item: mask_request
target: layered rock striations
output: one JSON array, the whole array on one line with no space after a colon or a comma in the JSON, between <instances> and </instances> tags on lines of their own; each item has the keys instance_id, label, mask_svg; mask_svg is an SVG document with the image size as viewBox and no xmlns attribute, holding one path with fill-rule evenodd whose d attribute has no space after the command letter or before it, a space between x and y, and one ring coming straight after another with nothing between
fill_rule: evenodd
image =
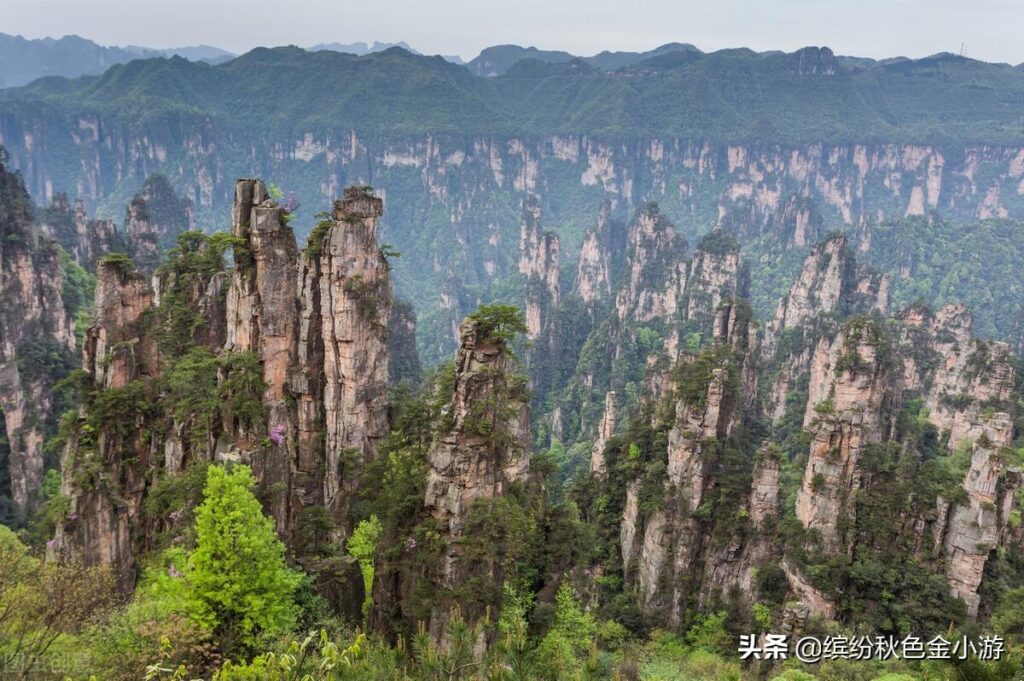
<instances>
[{"instance_id":1,"label":"layered rock striations","mask_svg":"<svg viewBox=\"0 0 1024 681\"><path fill-rule=\"evenodd\" d=\"M8 446L5 458L9 479L0 483L21 512L31 511L38 501L45 466L43 445L56 417L53 385L65 371L76 345L73 317L63 302L63 276L58 245L34 224L31 203L19 176L6 169L6 156L0 147L0 308L0 407Z\"/></svg>"},{"instance_id":2,"label":"layered rock striations","mask_svg":"<svg viewBox=\"0 0 1024 681\"><path fill-rule=\"evenodd\" d=\"M455 360L451 397L444 408L427 455L427 474L423 506L424 523L403 544L399 561L379 565L374 588L374 627L388 635L422 622L434 640L445 641L449 617L457 607L471 625L489 615L491 624L496 623L501 603L505 564L504 532L488 529L488 523L510 521L502 502L519 503L512 497L513 487L528 482L530 445L529 414L525 377L517 374L517 365L502 337L484 320L468 318L460 326L460 345Z\"/></svg>"},{"instance_id":3,"label":"layered rock striations","mask_svg":"<svg viewBox=\"0 0 1024 681\"><path fill-rule=\"evenodd\" d=\"M814 248L788 295L780 303L760 342L741 300L718 303L709 345L699 352L683 349L666 386L663 366L652 364L647 398L622 432L634 442L599 434L592 453L592 473L612 485L623 515L616 530L618 559L607 567L620 570L627 590L652 626L682 627L693 608L721 603L738 594L749 600L787 597L800 602L794 611L831 618L849 617L848 573L837 565L905 560L948 589L949 608L959 598L971 617L986 607L983 584L991 557L1017 543L1022 472L1012 451L1013 371L1005 344L971 338L969 313L954 304L933 312L917 305L887 318L886 280L858 265L843 236L835 236ZM756 441L749 436L768 425Z\"/></svg>"},{"instance_id":4,"label":"layered rock striations","mask_svg":"<svg viewBox=\"0 0 1024 681\"><path fill-rule=\"evenodd\" d=\"M290 372L298 360L298 251L292 230L287 225L285 211L270 198L262 180L238 180L232 219L232 233L243 245L235 250L235 266L227 293L225 312L227 317L225 350L229 352L252 352L260 359L262 379L265 385L263 403L268 413L267 432L285 435L272 440L269 447L256 458L254 469L257 478L268 487L275 485L288 491L272 500L272 512L280 528L294 528L295 521L290 516L289 494L295 443L294 439L295 417L286 401L286 386ZM259 439L263 434L238 432L235 439Z\"/></svg>"},{"instance_id":5,"label":"layered rock striations","mask_svg":"<svg viewBox=\"0 0 1024 681\"><path fill-rule=\"evenodd\" d=\"M836 235L817 245L806 259L798 277L787 294L779 303L771 320L767 323L760 349L761 361L770 370L769 395L766 407L769 417L776 422L784 416L787 406L787 395L796 390L801 377L809 373L816 335L835 329L837 323L848 316L873 312L885 313L888 308L888 281L869 268L858 265L845 235Z\"/></svg>"},{"instance_id":6,"label":"layered rock striations","mask_svg":"<svg viewBox=\"0 0 1024 681\"><path fill-rule=\"evenodd\" d=\"M63 487L72 509L58 526L55 549L90 564L113 563L126 591L134 580L136 556L162 532L173 530L173 522L145 512L148 494L164 477L181 474L196 462L243 461L253 466L262 499L282 536L301 555L311 541L300 530L309 509L326 508L327 518L313 544L344 540L351 528L350 507L364 463L371 461L388 430L389 324L399 319L408 338L415 334L415 318L408 312L392 317L390 268L376 241L376 225L383 203L366 188L349 188L300 254L285 209L269 197L263 181L245 178L237 183L230 241L188 233L154 275L155 291L124 255L100 260L93 326L87 331L84 355L87 398L65 449ZM220 400L173 402L182 390L211 390ZM234 248L234 269L224 270L222 242ZM113 418L101 419L100 412L128 400ZM212 412L196 413L193 405L207 405Z\"/></svg>"},{"instance_id":7,"label":"layered rock striations","mask_svg":"<svg viewBox=\"0 0 1024 681\"><path fill-rule=\"evenodd\" d=\"M383 210L383 201L364 189L348 188L343 199L335 202L332 214L335 224L324 237L320 266L320 311L324 352L324 420L326 431L325 505L344 520L363 463L376 457L379 445L388 430L387 411L388 360L387 341L392 301L390 269L377 244L377 222Z\"/></svg>"},{"instance_id":8,"label":"layered rock striations","mask_svg":"<svg viewBox=\"0 0 1024 681\"><path fill-rule=\"evenodd\" d=\"M526 290L525 317L527 328L527 337L532 340L537 339L550 321L551 310L559 304L560 287L559 254L560 247L558 236L551 232L542 232L540 227L542 217L541 208L537 198L531 195L524 202L520 237L518 271L524 277Z\"/></svg>"},{"instance_id":9,"label":"layered rock striations","mask_svg":"<svg viewBox=\"0 0 1024 681\"><path fill-rule=\"evenodd\" d=\"M160 376L161 360L154 325L154 294L145 278L124 261L112 260L99 262L93 324L86 332L82 358L87 392L97 391L114 411L98 423L85 404L80 407L73 435L69 437L62 456L62 493L70 500L66 516L58 521L55 539L56 550L86 565L111 565L122 590L128 592L133 586L136 573L135 558L141 546L142 505L153 468L163 465L164 443L150 435L159 429L157 413L145 407L144 381Z\"/></svg>"}]
</instances>

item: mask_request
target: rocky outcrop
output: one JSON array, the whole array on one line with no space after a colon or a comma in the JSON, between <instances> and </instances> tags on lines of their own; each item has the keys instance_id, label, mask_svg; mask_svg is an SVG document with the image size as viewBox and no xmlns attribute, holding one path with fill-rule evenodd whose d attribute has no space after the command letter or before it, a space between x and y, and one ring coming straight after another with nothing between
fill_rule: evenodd
<instances>
[{"instance_id":1,"label":"rocky outcrop","mask_svg":"<svg viewBox=\"0 0 1024 681\"><path fill-rule=\"evenodd\" d=\"M947 432L950 447L954 448L966 440L976 443L985 431L981 413L986 406L1006 406L1013 390L1013 371L1011 367L1009 347L1006 343L978 340L971 337L972 320L969 312L963 305L942 306L933 316L908 313L906 324L920 328L926 323L926 350L908 354L908 381L921 389L930 412L930 418L941 432ZM923 340L919 334L913 338L918 342Z\"/></svg>"},{"instance_id":2,"label":"rocky outcrop","mask_svg":"<svg viewBox=\"0 0 1024 681\"><path fill-rule=\"evenodd\" d=\"M954 596L966 601L969 616L977 616L981 599L978 593L990 553L1002 544L1010 515L1016 503L1015 495L1024 483L1021 467L1011 465L1002 449L1010 445L1013 435L1013 428L1008 415L1004 413L996 413L978 423L981 434L973 446L970 467L962 484L967 500L951 504L941 499L936 501L940 520L936 530L936 540L941 546L946 562L946 576Z\"/></svg>"},{"instance_id":3,"label":"rocky outcrop","mask_svg":"<svg viewBox=\"0 0 1024 681\"><path fill-rule=\"evenodd\" d=\"M334 203L332 214L334 224L323 237L319 287L321 329L324 355L324 374L325 476L324 501L343 529L348 525L348 509L363 463L375 459L380 442L387 433L388 331L392 302L390 269L377 244L377 223L383 209L383 201L365 188L352 187L345 190L344 197Z\"/></svg>"},{"instance_id":4,"label":"rocky outcrop","mask_svg":"<svg viewBox=\"0 0 1024 681\"><path fill-rule=\"evenodd\" d=\"M151 470L163 464L163 443L147 434L145 418L157 418L144 407L142 393L127 393L127 388L139 379L152 378L160 373L160 358L152 320L154 296L145 277L135 271L127 261L117 259L99 262L93 325L87 330L83 350L83 366L89 381L120 409L96 433L84 405L79 413L78 435L69 438L62 456L62 492L71 502L66 516L58 521L53 550L87 565L111 565L123 592L131 592L136 572L134 559L142 539L139 535L142 505Z\"/></svg>"},{"instance_id":5,"label":"rocky outcrop","mask_svg":"<svg viewBox=\"0 0 1024 681\"><path fill-rule=\"evenodd\" d=\"M57 241L78 264L90 271L94 270L97 260L105 254L113 252L121 252L125 250L121 236L111 220L89 218L84 201L80 198L75 199L72 206L66 193L56 194L49 206L37 212L37 218L42 232Z\"/></svg>"},{"instance_id":6,"label":"rocky outcrop","mask_svg":"<svg viewBox=\"0 0 1024 681\"><path fill-rule=\"evenodd\" d=\"M742 404L740 375L751 334L746 319L697 356L684 356L674 373L677 378L674 416L668 437L661 502L650 499L650 481L637 480L628 484L619 539L624 575L639 604L654 625L679 627L692 601L704 602L736 588L751 595L757 567L763 564L774 549L769 534L777 516L779 464L777 454L759 453L749 486L734 493L723 492L724 479L723 454ZM753 524L754 532L732 524L737 517Z\"/></svg>"},{"instance_id":7,"label":"rocky outcrop","mask_svg":"<svg viewBox=\"0 0 1024 681\"><path fill-rule=\"evenodd\" d=\"M591 449L590 472L602 476L606 473L605 466L604 450L607 443L613 434L616 426L618 407L617 396L613 390L606 393L604 415L598 427L597 436Z\"/></svg>"},{"instance_id":8,"label":"rocky outcrop","mask_svg":"<svg viewBox=\"0 0 1024 681\"><path fill-rule=\"evenodd\" d=\"M162 254L173 246L179 234L193 229L191 201L180 199L164 175L152 175L147 178L140 189L128 203L124 224L125 238L130 254L140 271L150 274L160 263Z\"/></svg>"},{"instance_id":9,"label":"rocky outcrop","mask_svg":"<svg viewBox=\"0 0 1024 681\"><path fill-rule=\"evenodd\" d=\"M838 61L829 47L805 47L790 55L791 62L795 73L802 76L834 76L839 69Z\"/></svg>"},{"instance_id":10,"label":"rocky outcrop","mask_svg":"<svg viewBox=\"0 0 1024 681\"><path fill-rule=\"evenodd\" d=\"M99 263L93 317L94 323L86 332L83 351L83 367L101 389L122 388L141 376L154 376L159 374L159 354L149 318L155 303L154 294L145 277L141 275L126 261L113 260Z\"/></svg>"},{"instance_id":11,"label":"rocky outcrop","mask_svg":"<svg viewBox=\"0 0 1024 681\"><path fill-rule=\"evenodd\" d=\"M749 275L739 253L739 244L731 235L719 229L711 232L702 238L689 265L685 284L681 292L686 298L686 311L685 318L693 327L705 329L709 328L722 302L749 295Z\"/></svg>"},{"instance_id":12,"label":"rocky outcrop","mask_svg":"<svg viewBox=\"0 0 1024 681\"><path fill-rule=\"evenodd\" d=\"M6 460L10 480L0 483L0 490L9 487L11 500L24 512L33 509L39 497L44 470L43 444L55 420L52 385L63 376L76 343L73 321L62 300L63 277L57 244L41 234L33 222L30 201L19 176L6 170L4 151L0 148L0 304L0 407L3 413L3 426L9 446Z\"/></svg>"},{"instance_id":13,"label":"rocky outcrop","mask_svg":"<svg viewBox=\"0 0 1024 681\"><path fill-rule=\"evenodd\" d=\"M237 182L231 233L245 245L236 249L236 263L226 301L227 328L225 350L229 352L252 352L260 359L262 376L265 386L263 401L268 413L267 432L289 436L272 438L267 450L254 460L254 474L264 487L289 490L295 441L293 436L295 420L286 400L286 386L290 370L298 360L298 254L293 232L287 225L284 210L270 198L262 180L246 179ZM271 510L280 528L293 527L295 521L290 516L291 505L286 492L277 494L271 501ZM237 433L235 439L259 439L263 434Z\"/></svg>"},{"instance_id":14,"label":"rocky outcrop","mask_svg":"<svg viewBox=\"0 0 1024 681\"><path fill-rule=\"evenodd\" d=\"M402 324L407 352L414 351L415 317L393 318L390 268L376 241L376 226L384 204L366 188L351 188L336 202L330 219L320 223L300 257L284 209L271 199L262 180L239 180L233 214L233 234L245 243L236 253L236 265L227 299L228 330L225 350L255 352L261 362L269 442L254 462L258 480L266 488L279 529L293 536L303 510L320 504L328 509L335 525L336 540L346 537L350 528L349 507L363 464L373 459L388 427L386 394L389 378L389 324ZM418 359L413 355L411 372L418 374Z\"/></svg>"},{"instance_id":15,"label":"rocky outcrop","mask_svg":"<svg viewBox=\"0 0 1024 681\"><path fill-rule=\"evenodd\" d=\"M884 314L888 307L888 281L870 268L859 267L844 235L836 235L817 245L805 260L801 271L789 292L779 303L773 317L767 324L760 352L762 364L774 368L774 379L771 385L766 409L773 421L781 420L786 408L788 395L795 387L800 376L809 372L812 359L811 352L816 336L830 331L837 321L855 314L877 311Z\"/></svg>"},{"instance_id":16,"label":"rocky outcrop","mask_svg":"<svg viewBox=\"0 0 1024 681\"><path fill-rule=\"evenodd\" d=\"M524 383L515 376L514 361L504 343L476 321L468 320L460 327L461 335L452 400L445 409L443 424L435 436L428 455L429 466L424 506L441 536L442 553L434 571L428 578L437 597L430 611L428 629L435 639L442 640L451 609L458 604L467 620L475 623L489 610L493 622L497 620L504 576L500 546L490 547L485 558L465 556L464 542L470 539L463 533L475 513L480 513L488 503L508 495L512 482L525 482L529 468L529 426ZM460 592L469 580L480 587L469 593Z\"/></svg>"},{"instance_id":17,"label":"rocky outcrop","mask_svg":"<svg viewBox=\"0 0 1024 681\"><path fill-rule=\"evenodd\" d=\"M531 196L524 200L520 239L519 273L525 278L526 299L525 304L525 317L528 339L535 340L550 323L551 312L560 302L559 267L560 244L558 236L551 232L541 232L541 207L536 197Z\"/></svg>"},{"instance_id":18,"label":"rocky outcrop","mask_svg":"<svg viewBox=\"0 0 1024 681\"><path fill-rule=\"evenodd\" d=\"M387 429L388 327L392 320L390 270L376 243L376 225L383 203L364 188L349 190L300 255L284 209L270 198L261 180L238 180L232 230L235 268L225 273L218 244L198 234L181 240L175 258L157 269L155 293L124 255L100 260L94 323L85 336L84 367L97 397L86 402L65 453L63 484L73 510L59 526L53 549L89 564L112 563L125 591L133 585L136 556L169 521L143 517L141 510L152 485L161 475L177 475L195 461L243 461L252 465L266 509L282 535L342 613L359 606L348 581L361 579L355 566L335 562L328 566L310 545L323 546L330 536L305 537L298 532L305 510L326 506L335 539L345 539L351 526L348 510L364 462L371 459ZM242 414L216 406L197 429L194 417L163 406L178 391L168 367L187 377L188 363L215 356L217 381L229 380L235 371L248 372L238 390L252 389ZM404 317L406 344L414 348L414 317ZM98 422L96 410L117 407L116 417Z\"/></svg>"},{"instance_id":19,"label":"rocky outcrop","mask_svg":"<svg viewBox=\"0 0 1024 681\"><path fill-rule=\"evenodd\" d=\"M808 402L803 424L813 435L808 462L796 502L796 516L806 528L817 533L826 552L836 552L849 545L839 531L840 523L845 520L849 527L855 517L854 500L860 484L861 472L858 464L861 452L867 443L881 440L881 413L883 401L886 397L888 362L883 345L882 330L871 320L848 323L836 339L822 338L815 349L811 364Z\"/></svg>"},{"instance_id":20,"label":"rocky outcrop","mask_svg":"<svg viewBox=\"0 0 1024 681\"><path fill-rule=\"evenodd\" d=\"M795 515L809 532L806 541L823 555L856 552L858 499L883 483L860 464L867 447L877 447L874 467L891 455L887 445L913 446L914 442L900 442L895 411L915 398L923 407L916 417L953 450L974 452L963 484L964 498L945 492L893 522L914 535L899 539L916 548L917 560L930 561L947 576L953 595L966 601L970 616L979 612L978 590L990 551L1004 539L1018 477L1014 471L1004 472L1006 457L995 453L1010 443L1012 435L1004 409L1010 409L1013 375L1006 344L972 339L970 315L962 305L948 305L935 312L916 304L888 322L877 316L855 316L860 312L884 312L885 281L858 268L838 237L820 246L808 258L800 276L768 327L761 357L777 368L775 383L766 403L770 413L780 418L788 389L802 371L806 374L807 396L802 404L789 404L789 409L801 409L802 425L812 436L806 469L796 498ZM815 612L832 617L836 606L791 560L785 568L792 589ZM835 319L848 318L835 332Z\"/></svg>"},{"instance_id":21,"label":"rocky outcrop","mask_svg":"<svg viewBox=\"0 0 1024 681\"><path fill-rule=\"evenodd\" d=\"M614 276L621 262L624 246L621 242L622 230L613 225L611 215L613 208L612 202L606 201L601 205L595 226L587 230L579 252L573 290L589 308L611 297Z\"/></svg>"},{"instance_id":22,"label":"rocky outcrop","mask_svg":"<svg viewBox=\"0 0 1024 681\"><path fill-rule=\"evenodd\" d=\"M674 227L662 214L656 204L648 204L638 212L628 231L624 279L615 297L615 309L619 320L641 323L658 318L665 319L674 315L678 308L680 290L685 284L687 273L686 249L687 245L685 238L676 234Z\"/></svg>"}]
</instances>

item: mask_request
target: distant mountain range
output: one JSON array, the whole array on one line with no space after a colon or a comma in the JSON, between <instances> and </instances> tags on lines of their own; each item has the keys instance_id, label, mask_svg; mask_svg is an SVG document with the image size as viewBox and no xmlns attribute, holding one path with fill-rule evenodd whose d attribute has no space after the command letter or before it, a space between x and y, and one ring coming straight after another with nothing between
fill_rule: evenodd
<instances>
[{"instance_id":1,"label":"distant mountain range","mask_svg":"<svg viewBox=\"0 0 1024 681\"><path fill-rule=\"evenodd\" d=\"M222 49L205 45L166 49L155 49L137 46L103 46L82 37L71 35L56 39L52 38L32 39L0 33L0 88L22 85L44 76L58 76L71 77L100 74L111 66L142 58L179 56L189 60L219 63L231 58L233 54Z\"/></svg>"},{"instance_id":2,"label":"distant mountain range","mask_svg":"<svg viewBox=\"0 0 1024 681\"><path fill-rule=\"evenodd\" d=\"M0 33L0 88L24 85L38 78L49 76L76 77L86 75L99 75L111 66L141 59L178 56L190 61L220 64L239 56L231 52L214 46L203 45L161 49L142 46L104 46L76 35L53 38L32 39ZM506 76L518 63L530 60L546 64L568 64L573 62L606 72L612 72L642 64L657 69L679 64L705 53L692 44L673 42L643 52L621 51L606 51L587 57L560 50L547 50L510 44L487 47L475 58L467 62L457 55L440 55L445 61L467 67L474 75L488 77ZM423 54L404 42L373 42L320 43L304 48L308 52L337 52L362 56L379 53L397 47L415 55ZM836 56L837 63L848 70L866 69L875 66L886 66L912 61L904 56L878 60L853 56ZM927 59L954 57L947 53L940 53ZM770 56L781 52L750 53ZM1014 68L1024 72L1023 63Z\"/></svg>"},{"instance_id":3,"label":"distant mountain range","mask_svg":"<svg viewBox=\"0 0 1024 681\"><path fill-rule=\"evenodd\" d=\"M381 52L394 47L399 47L415 54L422 54L403 41L396 43L386 43L374 41L373 43L360 42L350 43L341 43L337 42L325 43L321 43L308 47L307 51L315 52L320 51L329 51L353 54L360 56L372 53Z\"/></svg>"}]
</instances>

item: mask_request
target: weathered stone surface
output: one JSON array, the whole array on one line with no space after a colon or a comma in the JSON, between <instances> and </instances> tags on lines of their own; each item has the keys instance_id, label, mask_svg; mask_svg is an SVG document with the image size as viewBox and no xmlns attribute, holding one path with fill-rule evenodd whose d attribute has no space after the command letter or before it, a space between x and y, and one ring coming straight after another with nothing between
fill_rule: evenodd
<instances>
[{"instance_id":1,"label":"weathered stone surface","mask_svg":"<svg viewBox=\"0 0 1024 681\"><path fill-rule=\"evenodd\" d=\"M163 444L148 435L140 422L134 432L125 432L121 429L93 433L90 441L82 442L76 437L70 438L62 455L62 493L71 500L68 515L58 521L53 550L87 565L111 564L122 592L130 593L134 585L136 552L146 539L139 534L142 505L151 467L160 466L168 457L173 465L179 467L184 456L179 441L172 436ZM161 370L159 352L152 322L154 294L143 276L121 262L99 262L96 295L93 315L94 323L86 332L83 351L83 367L98 390L121 389L138 379L157 376Z\"/></svg>"},{"instance_id":2,"label":"weathered stone surface","mask_svg":"<svg viewBox=\"0 0 1024 681\"><path fill-rule=\"evenodd\" d=\"M477 321L467 320L460 327L461 339L455 365L455 381L451 400L445 409L445 426L436 433L428 454L429 466L424 505L442 536L442 552L435 571L426 576L434 597L427 626L434 640L443 640L451 608L457 604L446 596L469 579L480 580L495 587L483 593L500 595L504 576L501 561L493 560L473 565L463 559L466 524L476 504L508 495L512 482L526 482L529 470L529 415L523 387L514 377L514 361L502 341L483 335ZM489 608L493 621L501 603L484 594L485 602L461 602L463 614L469 622L479 620Z\"/></svg>"},{"instance_id":3,"label":"weathered stone surface","mask_svg":"<svg viewBox=\"0 0 1024 681\"><path fill-rule=\"evenodd\" d=\"M850 315L874 311L885 312L888 306L888 281L871 269L858 267L845 235L837 235L817 245L805 260L800 274L787 295L779 302L773 317L766 326L760 353L762 364L777 367L766 408L773 421L781 419L785 412L788 393L794 389L800 376L810 371L815 338L812 334L825 332L829 323Z\"/></svg>"},{"instance_id":4,"label":"weathered stone surface","mask_svg":"<svg viewBox=\"0 0 1024 681\"><path fill-rule=\"evenodd\" d=\"M948 518L943 528L945 537L940 536L946 559L946 576L953 594L967 602L969 616L977 616L980 601L978 591L989 555L999 544L1007 525L1009 512L1014 503L1014 496L1021 483L1020 469L1010 470L1000 449L1009 445L1013 436L1013 427L1008 415L1004 413L996 413L979 424L982 434L974 445L969 469L963 484L968 501L939 508L942 517Z\"/></svg>"},{"instance_id":5,"label":"weathered stone surface","mask_svg":"<svg viewBox=\"0 0 1024 681\"><path fill-rule=\"evenodd\" d=\"M610 391L606 394L604 415L598 427L597 437L591 447L590 471L601 476L605 474L605 466L604 449L609 439L615 431L618 408L617 397L615 391Z\"/></svg>"},{"instance_id":6,"label":"weathered stone surface","mask_svg":"<svg viewBox=\"0 0 1024 681\"><path fill-rule=\"evenodd\" d=\"M680 626L693 599L702 602L737 588L752 595L757 567L765 563L773 549L768 530L777 515L778 460L766 454L759 457L751 487L738 504L757 529L754 533L735 533L722 541L715 540L717 519L698 511L709 497L718 494L717 445L728 437L738 406L740 384L729 379L736 360L742 365L752 335L745 321L730 312L728 303L717 321L717 362L711 369L702 398L694 403L677 397L673 422L668 438L663 500L658 508L642 518L641 480L632 481L627 488L619 542L626 582L635 591L637 602L652 621L663 626ZM692 362L695 358L689 357L680 361Z\"/></svg>"},{"instance_id":7,"label":"weathered stone surface","mask_svg":"<svg viewBox=\"0 0 1024 681\"><path fill-rule=\"evenodd\" d=\"M37 212L37 218L42 233L60 243L76 263L90 271L94 270L96 262L101 256L111 252L120 252L125 250L121 237L112 220L90 219L86 210L85 203L81 198L74 199L73 206L66 194L60 193L53 197L51 205Z\"/></svg>"},{"instance_id":8,"label":"weathered stone surface","mask_svg":"<svg viewBox=\"0 0 1024 681\"><path fill-rule=\"evenodd\" d=\"M345 533L348 525L348 509L363 463L375 459L380 441L388 432L387 410L388 360L387 341L392 302L392 286L389 267L377 244L377 221L383 210L383 201L365 189L353 187L345 190L344 198L335 202L332 214L334 225L324 234L320 260L319 299L323 350L325 453L324 501Z\"/></svg>"},{"instance_id":9,"label":"weathered stone surface","mask_svg":"<svg viewBox=\"0 0 1024 681\"><path fill-rule=\"evenodd\" d=\"M613 265L617 246L610 222L612 203L606 200L600 208L596 225L585 233L579 254L573 289L588 306L609 299L612 290Z\"/></svg>"},{"instance_id":10,"label":"weathered stone surface","mask_svg":"<svg viewBox=\"0 0 1024 681\"><path fill-rule=\"evenodd\" d=\"M100 263L97 272L97 281L92 326L87 330L84 342L83 365L97 385L105 389L124 387L140 376L153 376L159 374L159 358L155 338L150 332L146 317L153 309L155 302L154 293L144 276L118 263Z\"/></svg>"},{"instance_id":11,"label":"weathered stone surface","mask_svg":"<svg viewBox=\"0 0 1024 681\"><path fill-rule=\"evenodd\" d=\"M812 357L809 396L803 423L814 435L804 476L797 498L796 514L806 528L815 530L820 534L825 551L837 552L843 544L837 526L841 518L851 521L855 518L854 499L862 477L858 463L862 449L868 442L881 440L880 414L886 390L885 362L879 355L878 329L871 322L846 326L835 340L825 337L820 340Z\"/></svg>"},{"instance_id":12,"label":"weathered stone surface","mask_svg":"<svg viewBox=\"0 0 1024 681\"><path fill-rule=\"evenodd\" d=\"M615 307L619 321L629 320L640 323L657 318L667 318L675 314L687 274L687 263L685 257L687 246L685 238L676 234L674 227L660 212L656 205L649 204L638 212L628 231L626 250L626 272L624 282L616 294Z\"/></svg>"},{"instance_id":13,"label":"weathered stone surface","mask_svg":"<svg viewBox=\"0 0 1024 681\"><path fill-rule=\"evenodd\" d=\"M9 448L7 460L12 500L23 511L31 511L38 500L44 469L43 443L46 436L46 422L53 418L52 377L37 358L71 354L75 347L73 321L65 310L62 299L62 273L57 245L49 238L41 236L33 223L29 198L19 176L9 172L4 165L6 157L0 153L0 313L0 401Z\"/></svg>"}]
</instances>

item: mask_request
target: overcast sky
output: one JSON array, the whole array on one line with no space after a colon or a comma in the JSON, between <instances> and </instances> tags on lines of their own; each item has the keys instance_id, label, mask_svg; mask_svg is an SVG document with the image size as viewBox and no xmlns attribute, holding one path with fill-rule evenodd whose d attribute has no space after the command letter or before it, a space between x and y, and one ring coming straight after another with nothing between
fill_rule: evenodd
<instances>
[{"instance_id":1,"label":"overcast sky","mask_svg":"<svg viewBox=\"0 0 1024 681\"><path fill-rule=\"evenodd\" d=\"M1017 64L1024 60L1024 0L501 0L280 0L268 3L262 0L3 0L0 31L33 38L74 33L103 44L134 44L157 47L209 44L240 53L255 46L291 44L306 46L321 42L405 42L427 54L457 54L469 59L487 45L514 43L589 55L602 50L645 50L670 41L689 42L706 51L742 45L757 50L780 49L790 51L806 45L827 45L840 54L875 57L928 55L940 51L959 52L963 43L968 57Z\"/></svg>"}]
</instances>

